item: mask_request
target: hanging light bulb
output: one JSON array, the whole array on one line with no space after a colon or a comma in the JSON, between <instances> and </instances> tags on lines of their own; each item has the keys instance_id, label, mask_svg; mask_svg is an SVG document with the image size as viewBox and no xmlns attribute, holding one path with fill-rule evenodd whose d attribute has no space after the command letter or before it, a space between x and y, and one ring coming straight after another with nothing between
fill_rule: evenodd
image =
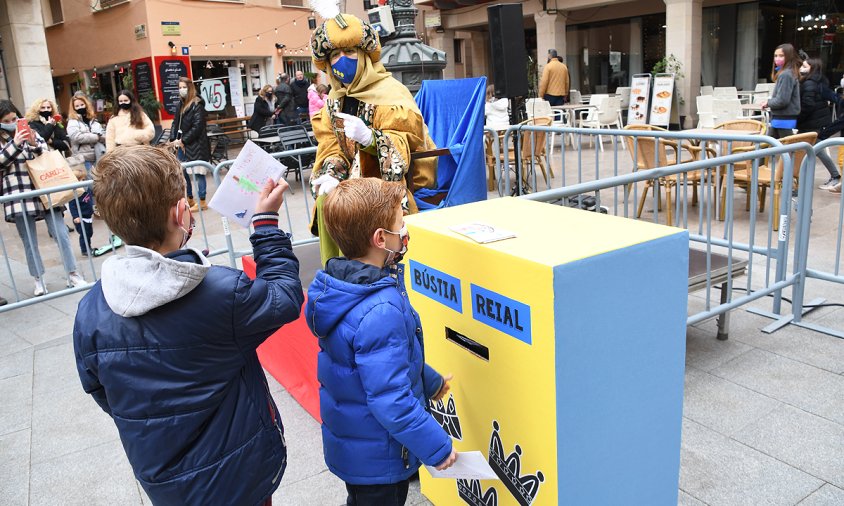
<instances>
[{"instance_id":1,"label":"hanging light bulb","mask_svg":"<svg viewBox=\"0 0 844 506\"><path fill-rule=\"evenodd\" d=\"M277 26L274 30L275 34L278 34L278 29Z\"/></svg>"},{"instance_id":2,"label":"hanging light bulb","mask_svg":"<svg viewBox=\"0 0 844 506\"><path fill-rule=\"evenodd\" d=\"M208 50L208 44L205 44L204 47L205 50Z\"/></svg>"},{"instance_id":3,"label":"hanging light bulb","mask_svg":"<svg viewBox=\"0 0 844 506\"><path fill-rule=\"evenodd\" d=\"M298 25L297 24L297 22L294 18L293 25L294 26Z\"/></svg>"},{"instance_id":4,"label":"hanging light bulb","mask_svg":"<svg viewBox=\"0 0 844 506\"><path fill-rule=\"evenodd\" d=\"M224 50L225 46L225 42L224 42L222 43L221 44L221 48L223 48Z\"/></svg>"},{"instance_id":5,"label":"hanging light bulb","mask_svg":"<svg viewBox=\"0 0 844 506\"><path fill-rule=\"evenodd\" d=\"M260 41L260 34L259 34L257 35L256 36L256 40Z\"/></svg>"},{"instance_id":6,"label":"hanging light bulb","mask_svg":"<svg viewBox=\"0 0 844 506\"><path fill-rule=\"evenodd\" d=\"M240 43L242 45L243 42L241 38L239 41L239 45Z\"/></svg>"}]
</instances>

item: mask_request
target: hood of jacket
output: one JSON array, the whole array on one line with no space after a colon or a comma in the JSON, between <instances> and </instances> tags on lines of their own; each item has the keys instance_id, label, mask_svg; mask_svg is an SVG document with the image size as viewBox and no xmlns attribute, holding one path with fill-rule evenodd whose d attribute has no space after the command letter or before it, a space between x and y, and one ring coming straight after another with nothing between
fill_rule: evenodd
<instances>
[{"instance_id":1,"label":"hood of jacket","mask_svg":"<svg viewBox=\"0 0 844 506\"><path fill-rule=\"evenodd\" d=\"M125 255L114 255L103 263L101 280L104 297L111 310L122 317L133 317L143 315L154 309L185 296L200 284L205 277L211 265L207 258L195 250L180 250L166 256L154 251L143 247L127 245Z\"/></svg>"},{"instance_id":2,"label":"hood of jacket","mask_svg":"<svg viewBox=\"0 0 844 506\"><path fill-rule=\"evenodd\" d=\"M339 257L329 259L324 270L319 270L309 289L309 299L313 300L313 310L311 326L318 337L325 338L349 312L363 300L378 291L388 287L397 285L397 280L390 275L389 269L377 267L354 260Z\"/></svg>"}]
</instances>

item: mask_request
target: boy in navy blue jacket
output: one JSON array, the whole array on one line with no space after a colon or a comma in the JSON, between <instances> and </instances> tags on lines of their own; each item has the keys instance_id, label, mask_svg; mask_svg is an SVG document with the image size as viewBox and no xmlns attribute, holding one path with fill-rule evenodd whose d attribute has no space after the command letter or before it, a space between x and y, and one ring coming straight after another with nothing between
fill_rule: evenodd
<instances>
[{"instance_id":1,"label":"boy in navy blue jacket","mask_svg":"<svg viewBox=\"0 0 844 506\"><path fill-rule=\"evenodd\" d=\"M187 200L181 166L175 156L150 146L120 147L102 157L93 172L98 211L113 232L127 242L125 256L113 255L103 264L101 278L79 304L73 335L76 363L83 387L115 422L134 474L155 505L268 505L286 467L286 447L281 420L256 354L256 348L282 325L298 318L303 295L289 236L278 229L278 211L288 184L268 182L261 194L252 223L255 228L251 238L258 274L253 282L241 271L212 264L197 251L185 248L195 224Z\"/></svg>"},{"instance_id":2,"label":"boy in navy blue jacket","mask_svg":"<svg viewBox=\"0 0 844 506\"><path fill-rule=\"evenodd\" d=\"M88 256L92 253L91 242L93 231L94 199L91 191L87 189L84 193L68 203L68 208L72 217L76 231L79 235L79 240L82 256ZM86 174L84 170L74 170L74 174L80 182L86 180Z\"/></svg>"},{"instance_id":3,"label":"boy in navy blue jacket","mask_svg":"<svg viewBox=\"0 0 844 506\"><path fill-rule=\"evenodd\" d=\"M442 469L450 467L457 459L450 438L427 411L427 399L440 400L449 389L448 380L424 363L422 331L419 317L410 304L404 284L403 265L399 264L409 240L403 221L401 202L405 193L405 185L374 178L344 180L326 197L322 210L327 229L347 257L329 259L324 270L319 271L309 289L305 316L312 331L319 339L318 373L324 454L329 469L346 483L348 494L347 504L357 506L375 505L384 506L404 505L407 495L409 479L422 463Z\"/></svg>"}]
</instances>

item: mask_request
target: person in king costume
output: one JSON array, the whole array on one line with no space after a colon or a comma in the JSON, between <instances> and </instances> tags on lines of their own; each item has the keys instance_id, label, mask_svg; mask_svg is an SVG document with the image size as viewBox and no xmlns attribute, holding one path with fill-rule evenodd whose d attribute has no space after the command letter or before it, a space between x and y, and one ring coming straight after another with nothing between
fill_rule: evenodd
<instances>
[{"instance_id":1,"label":"person in king costume","mask_svg":"<svg viewBox=\"0 0 844 506\"><path fill-rule=\"evenodd\" d=\"M404 181L408 191L402 205L405 213L416 213L418 209L412 194L416 189L436 187L436 156L411 160L411 153L436 149L417 105L408 89L391 75L380 61L381 45L378 35L371 25L350 14L339 14L324 21L314 32L311 39L312 56L316 67L327 74L331 87L325 105L312 119L313 130L318 143L317 154L310 180L312 191L317 200L312 229L320 238L320 252L323 265L330 258L341 254L326 230L319 214L324 195L334 189L340 181L355 177L379 177L387 181Z\"/></svg>"}]
</instances>

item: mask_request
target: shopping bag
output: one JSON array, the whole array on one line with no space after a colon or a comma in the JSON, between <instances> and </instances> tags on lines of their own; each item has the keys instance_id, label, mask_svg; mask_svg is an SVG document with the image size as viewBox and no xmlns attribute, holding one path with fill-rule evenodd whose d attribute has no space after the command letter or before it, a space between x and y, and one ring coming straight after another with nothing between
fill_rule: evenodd
<instances>
[{"instance_id":1,"label":"shopping bag","mask_svg":"<svg viewBox=\"0 0 844 506\"><path fill-rule=\"evenodd\" d=\"M45 152L32 160L26 162L31 181L35 189L41 190L78 182L65 158L59 151L52 150ZM74 199L75 196L84 193L80 188L76 190L66 190L49 194L49 201L47 193L40 196L45 209L62 205Z\"/></svg>"}]
</instances>

